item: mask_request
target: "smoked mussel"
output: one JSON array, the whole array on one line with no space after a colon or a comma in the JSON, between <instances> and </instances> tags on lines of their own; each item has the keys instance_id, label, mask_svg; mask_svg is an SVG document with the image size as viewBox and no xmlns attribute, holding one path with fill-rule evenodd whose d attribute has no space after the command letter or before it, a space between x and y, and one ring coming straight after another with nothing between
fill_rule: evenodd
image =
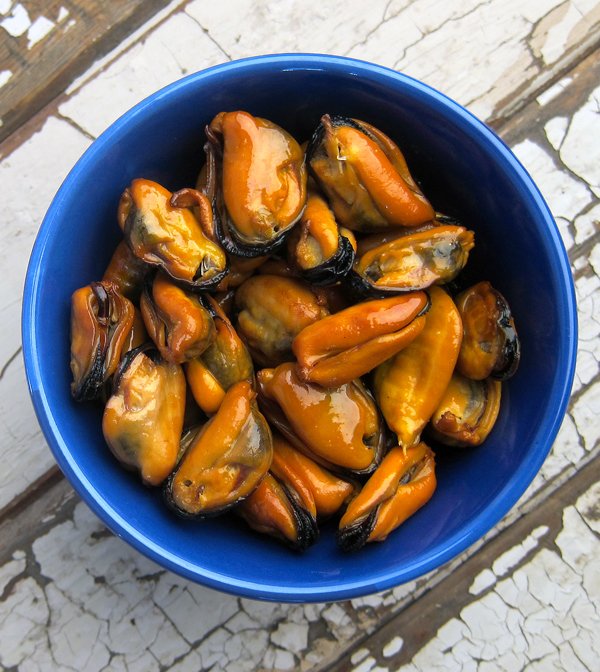
<instances>
[{"instance_id":1,"label":"smoked mussel","mask_svg":"<svg viewBox=\"0 0 600 672\"><path fill-rule=\"evenodd\" d=\"M301 278L310 284L318 286L334 284L344 278L352 267L354 261L356 241L350 230L337 224L335 217L324 198L317 193L309 191L307 204L300 220L287 240L288 258L299 272Z\"/></svg>"},{"instance_id":2,"label":"smoked mussel","mask_svg":"<svg viewBox=\"0 0 600 672\"><path fill-rule=\"evenodd\" d=\"M134 305L119 292L117 286L111 282L93 282L73 293L71 305L71 368L73 379L71 386L72 395L76 401L93 400L100 398L105 384L114 373L120 361L122 352L134 322Z\"/></svg>"},{"instance_id":3,"label":"smoked mussel","mask_svg":"<svg viewBox=\"0 0 600 672\"><path fill-rule=\"evenodd\" d=\"M482 380L490 376L497 380L506 380L516 373L520 358L520 344L509 306L505 298L485 280L464 291L456 297L456 303L462 317L464 336L457 364L458 371L469 378Z\"/></svg>"},{"instance_id":4,"label":"smoked mussel","mask_svg":"<svg viewBox=\"0 0 600 672\"><path fill-rule=\"evenodd\" d=\"M135 255L147 264L161 268L176 282L194 291L214 290L228 273L228 263L224 251L204 233L201 225L189 208L171 206L171 192L155 182L136 178L122 196L119 206L118 219L128 245Z\"/></svg>"},{"instance_id":5,"label":"smoked mussel","mask_svg":"<svg viewBox=\"0 0 600 672\"><path fill-rule=\"evenodd\" d=\"M368 474L375 470L382 459L386 438L384 427L374 400L359 379L333 388L326 388L317 384L304 382L298 376L295 364L286 362L274 369L263 369L256 374L261 408L273 426L279 430L293 445L323 466L336 473Z\"/></svg>"},{"instance_id":6,"label":"smoked mussel","mask_svg":"<svg viewBox=\"0 0 600 672\"><path fill-rule=\"evenodd\" d=\"M281 539L295 550L303 551L318 540L319 534L317 522L334 514L351 498L357 485L333 475L308 457L296 449L287 440L275 434L273 460L269 473L250 497L237 510L253 529Z\"/></svg>"},{"instance_id":7,"label":"smoked mussel","mask_svg":"<svg viewBox=\"0 0 600 672\"><path fill-rule=\"evenodd\" d=\"M222 245L229 253L241 256L254 257L271 253L284 241L285 237L300 217L306 204L306 188L307 176L303 152L294 137L270 121L252 116L245 111L219 113L206 129L207 141L205 148L207 162L197 185L206 193L212 204L216 231Z\"/></svg>"},{"instance_id":8,"label":"smoked mussel","mask_svg":"<svg viewBox=\"0 0 600 672\"><path fill-rule=\"evenodd\" d=\"M351 381L364 375L408 345L423 329L426 319L425 315L429 307L429 296L424 292L416 292L408 294L360 303L322 319L306 327L293 341L292 349L298 361L297 371L301 379L328 387L334 387Z\"/></svg>"},{"instance_id":9,"label":"smoked mussel","mask_svg":"<svg viewBox=\"0 0 600 672\"><path fill-rule=\"evenodd\" d=\"M279 435L274 435L274 455L270 470L273 475L282 483L301 505L316 520L324 520L337 513L350 499L358 487L356 483L333 474L297 449L287 440Z\"/></svg>"},{"instance_id":10,"label":"smoked mussel","mask_svg":"<svg viewBox=\"0 0 600 672\"><path fill-rule=\"evenodd\" d=\"M410 175L403 156L393 141L380 131L372 126L358 120L324 115L307 148L307 159L311 173L330 201L332 209L339 223L353 230L367 232L395 226L416 226L433 219L434 210Z\"/></svg>"},{"instance_id":11,"label":"smoked mussel","mask_svg":"<svg viewBox=\"0 0 600 672\"><path fill-rule=\"evenodd\" d=\"M116 248L102 279L104 281L109 281L114 283L121 294L135 303L138 302L144 287L145 277L150 267L143 261L134 254L123 238Z\"/></svg>"},{"instance_id":12,"label":"smoked mussel","mask_svg":"<svg viewBox=\"0 0 600 672\"><path fill-rule=\"evenodd\" d=\"M459 313L451 297L441 288L433 287L428 290L431 301L424 328L416 338L394 356L378 366L373 376L373 389L381 411L390 429L396 434L400 445L406 449L418 442L422 432L440 402L452 376L462 341L462 325Z\"/></svg>"},{"instance_id":13,"label":"smoked mussel","mask_svg":"<svg viewBox=\"0 0 600 672\"><path fill-rule=\"evenodd\" d=\"M271 367L294 359L291 348L294 338L307 326L328 315L328 311L308 285L298 280L274 275L258 275L250 278L241 285L236 292L235 301L238 311L236 329L255 360L260 366Z\"/></svg>"},{"instance_id":14,"label":"smoked mussel","mask_svg":"<svg viewBox=\"0 0 600 672\"><path fill-rule=\"evenodd\" d=\"M295 551L302 552L314 544L319 539L319 531L315 518L303 508L300 504L278 480L269 472L250 496L240 504L236 511L248 524L253 530L279 539Z\"/></svg>"},{"instance_id":15,"label":"smoked mussel","mask_svg":"<svg viewBox=\"0 0 600 672\"><path fill-rule=\"evenodd\" d=\"M348 506L340 522L336 537L339 548L345 551L356 551L368 542L382 541L397 527L426 503L432 497L436 486L434 453L425 443L421 442L407 449L397 445L388 453L379 467Z\"/></svg>"},{"instance_id":16,"label":"smoked mussel","mask_svg":"<svg viewBox=\"0 0 600 672\"><path fill-rule=\"evenodd\" d=\"M273 447L271 431L265 419L259 411L255 399L256 395L248 381L242 381L233 386L227 393L217 413L200 428L188 442L189 446L165 485L164 494L168 506L179 515L186 518L201 518L222 513L240 503L254 491L266 474L272 461Z\"/></svg>"},{"instance_id":17,"label":"smoked mussel","mask_svg":"<svg viewBox=\"0 0 600 672\"><path fill-rule=\"evenodd\" d=\"M493 427L497 418L500 406L501 394L501 383L491 378L483 380L473 380L462 375L459 371L455 370L439 405L431 418L429 435L443 444L458 447L478 446L485 440Z\"/></svg>"},{"instance_id":18,"label":"smoked mussel","mask_svg":"<svg viewBox=\"0 0 600 672\"><path fill-rule=\"evenodd\" d=\"M252 359L245 345L239 337L230 321L213 297L206 295L207 307L211 314L215 328L216 336L210 345L197 357L186 364L185 369L188 382L196 401L203 411L211 415L217 411L229 389L235 384L245 380L252 383L254 376L254 369Z\"/></svg>"},{"instance_id":19,"label":"smoked mussel","mask_svg":"<svg viewBox=\"0 0 600 672\"><path fill-rule=\"evenodd\" d=\"M144 292L141 297L140 306L147 331L165 359L180 364L201 355L213 341L216 335L215 326L211 315L199 295L185 290L172 282L167 274L160 271L152 277L148 276Z\"/></svg>"},{"instance_id":20,"label":"smoked mussel","mask_svg":"<svg viewBox=\"0 0 600 672\"><path fill-rule=\"evenodd\" d=\"M139 471L144 482L156 486L163 482L175 467L184 420L186 384L184 375L180 365L165 361L153 344L145 344L126 354L114 377L113 392L105 407L102 427L106 442L117 459L127 467Z\"/></svg>"},{"instance_id":21,"label":"smoked mussel","mask_svg":"<svg viewBox=\"0 0 600 672\"><path fill-rule=\"evenodd\" d=\"M442 225L424 229L416 233L402 236L369 250L356 260L353 268L348 277L354 289L361 295L380 297L392 294L428 288L433 285L445 284L453 280L464 267L474 243L474 233L463 227L452 225Z\"/></svg>"}]
</instances>

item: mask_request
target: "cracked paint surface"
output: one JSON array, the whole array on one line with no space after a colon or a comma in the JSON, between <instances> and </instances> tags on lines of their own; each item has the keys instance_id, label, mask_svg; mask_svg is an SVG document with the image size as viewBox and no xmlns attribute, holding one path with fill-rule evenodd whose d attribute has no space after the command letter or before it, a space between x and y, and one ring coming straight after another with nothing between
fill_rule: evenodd
<instances>
[{"instance_id":1,"label":"cracked paint surface","mask_svg":"<svg viewBox=\"0 0 600 672\"><path fill-rule=\"evenodd\" d=\"M484 596L463 608L459 617L452 619L439 629L435 637L413 657L411 663L397 668L397 672L427 672L455 670L486 672L501 670L508 672L576 671L587 672L598 669L600 662L600 646L596 634L600 625L600 570L596 559L600 556L600 538L598 532L599 483L595 485L579 498L575 506L569 506L563 510L563 525L555 540L556 550L541 549L507 577L501 579L494 566L490 571L494 578L493 589L487 591Z\"/></svg>"},{"instance_id":2,"label":"cracked paint surface","mask_svg":"<svg viewBox=\"0 0 600 672\"><path fill-rule=\"evenodd\" d=\"M84 504L78 504L72 516L35 541L30 548L19 551L0 569L0 618L4 624L0 644L0 669L39 670L73 669L84 672L149 671L197 671L319 670L358 634L374 630L373 610L387 604L388 609L416 589L414 584L377 595L337 604L285 605L233 598L192 584L158 567L107 532ZM447 621L408 664L399 668L376 666L377 656L387 660L401 652L404 642L397 634L378 651L360 647L351 655L355 672L389 671L406 672L521 670L595 670L600 660L600 646L595 635L600 624L600 486L598 481L562 512L562 525L553 534L552 550L537 543L550 532L547 526L538 527L518 545L497 558L486 571L494 579L471 593L473 597L457 616Z\"/></svg>"},{"instance_id":3,"label":"cracked paint surface","mask_svg":"<svg viewBox=\"0 0 600 672\"><path fill-rule=\"evenodd\" d=\"M18 329L25 264L44 212L64 176L91 141L119 115L150 93L190 72L234 58L278 51L311 51L344 54L395 67L440 89L483 117L490 117L521 84L549 73L565 52L595 30L600 18L596 3L544 0L530 2L401 0L371 3L368 13L360 3L349 3L341 17L336 3L309 1L299 5L282 0L211 4L196 0L175 13L72 94L35 134L0 162L3 196L0 298L0 509L54 464L35 421L25 384ZM0 670L104 672L301 670L307 672L324 668L387 617L397 613L443 579L484 544L485 540L443 569L390 591L337 604L299 605L269 604L228 596L198 586L165 571L107 532L82 503L71 517L58 523L31 545L18 550L0 569ZM600 599L599 574L600 483L563 511L563 524L552 550L542 545L549 531L541 526L472 579L469 604L443 626L402 670L528 670L592 670L600 668L597 637ZM599 88L571 115L560 114L546 122L540 135L521 139L512 147L547 199L573 263L579 311L579 347L573 399L553 449L527 492L499 528L514 521L537 493L546 492L599 452L600 278L600 145L589 140L596 135ZM396 656L405 645L400 635L386 643L378 659L367 649L358 649L351 658L357 672L391 671L375 662ZM572 82L566 78L537 98L540 106L550 105Z\"/></svg>"}]
</instances>

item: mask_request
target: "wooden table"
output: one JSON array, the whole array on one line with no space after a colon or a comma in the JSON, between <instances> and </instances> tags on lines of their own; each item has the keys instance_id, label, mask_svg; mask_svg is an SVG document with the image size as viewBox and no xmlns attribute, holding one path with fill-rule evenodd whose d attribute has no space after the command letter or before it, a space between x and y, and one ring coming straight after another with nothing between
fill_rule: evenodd
<instances>
[{"instance_id":1,"label":"wooden table","mask_svg":"<svg viewBox=\"0 0 600 672\"><path fill-rule=\"evenodd\" d=\"M20 0L0 0L0 190L1 196L0 365L0 670L85 672L237 670L471 671L600 670L600 374L600 136L600 3L595 0L383 0L335 2L331 0L227 0L223 2L147 0ZM306 606L262 603L221 594L190 583L158 567L111 534L79 500L58 470L41 434L28 397L21 354L19 326L22 290L28 256L43 215L62 179L94 138L122 113L149 94L184 75L230 59L280 51L333 53L372 61L412 75L448 94L490 124L511 147L540 187L556 219L571 260L578 296L580 335L576 379L568 412L551 453L519 505L483 540L441 569L394 590L347 602Z\"/></svg>"}]
</instances>

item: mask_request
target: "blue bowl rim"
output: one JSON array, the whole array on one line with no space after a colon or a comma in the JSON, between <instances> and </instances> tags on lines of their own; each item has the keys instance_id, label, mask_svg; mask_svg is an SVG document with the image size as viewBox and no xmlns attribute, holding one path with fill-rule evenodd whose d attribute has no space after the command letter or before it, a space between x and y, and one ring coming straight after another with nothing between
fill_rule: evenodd
<instances>
[{"instance_id":1,"label":"blue bowl rim","mask_svg":"<svg viewBox=\"0 0 600 672\"><path fill-rule=\"evenodd\" d=\"M52 202L41 225L31 254L25 282L22 317L23 350L26 374L33 405L45 437L63 473L82 499L111 531L158 564L194 582L228 593L247 598L286 602L328 602L349 599L392 588L415 579L451 560L481 538L508 513L535 477L552 446L566 410L574 377L577 346L577 314L574 285L567 254L555 222L539 190L525 169L504 142L479 119L450 98L418 80L385 67L346 57L307 53L257 56L217 65L189 75L159 90L130 109L99 136L80 158L63 182ZM203 80L237 69L276 66L280 71L313 70L368 77L382 83L399 82L454 113L454 121L467 127L495 150L528 189L546 224L554 257L552 261L557 284L563 291L562 326L571 345L562 352L559 366L566 374L555 387L539 433L543 435L540 446L526 456L519 470L484 511L436 552L431 552L408 569L389 572L376 581L359 581L315 588L299 586L291 588L235 579L186 562L143 536L113 509L81 471L66 446L58 439L54 417L43 389L40 365L36 352L34 327L40 262L52 231L52 221L60 210L62 201L84 167L93 162L97 153L112 142L135 117L150 114L156 102L168 103L168 98L183 87L200 85Z\"/></svg>"}]
</instances>

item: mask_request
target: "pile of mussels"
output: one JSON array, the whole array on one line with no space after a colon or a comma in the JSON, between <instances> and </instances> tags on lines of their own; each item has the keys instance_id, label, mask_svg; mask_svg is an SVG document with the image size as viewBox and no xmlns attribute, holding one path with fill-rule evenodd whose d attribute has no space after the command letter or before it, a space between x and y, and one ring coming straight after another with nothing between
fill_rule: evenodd
<instances>
[{"instance_id":1,"label":"pile of mussels","mask_svg":"<svg viewBox=\"0 0 600 672\"><path fill-rule=\"evenodd\" d=\"M166 504L181 516L200 519L234 508L252 528L283 540L296 550L304 550L319 538L318 521L341 514L337 539L341 550L356 550L371 541L381 540L429 500L436 486L434 454L421 435L454 447L477 446L487 437L498 415L502 382L516 371L520 347L508 305L501 294L484 281L452 297L444 288L463 268L474 243L474 233L434 210L410 174L402 154L391 139L365 121L325 116L304 149L286 131L266 120L240 111L218 114L206 129L206 161L195 186L172 194L156 182L136 178L122 195L117 217L124 234L101 281L75 291L72 298L71 359L73 398L104 402L103 431L108 446L122 465L139 471L144 484L163 487Z\"/></svg>"}]
</instances>

